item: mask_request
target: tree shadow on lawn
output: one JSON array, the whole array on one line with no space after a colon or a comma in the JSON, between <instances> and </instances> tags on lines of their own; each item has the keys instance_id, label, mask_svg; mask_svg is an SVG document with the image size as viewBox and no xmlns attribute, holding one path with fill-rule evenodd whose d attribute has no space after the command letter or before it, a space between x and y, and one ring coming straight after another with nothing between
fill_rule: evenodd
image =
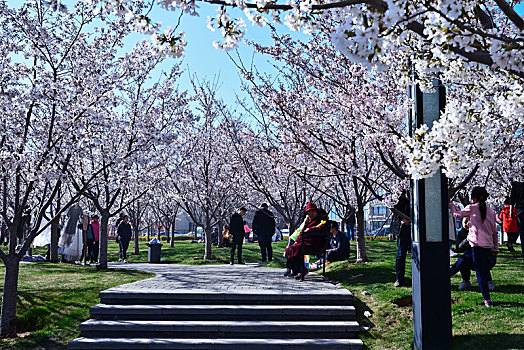
<instances>
[{"instance_id":1,"label":"tree shadow on lawn","mask_svg":"<svg viewBox=\"0 0 524 350\"><path fill-rule=\"evenodd\" d=\"M357 286L361 287L373 284L384 284L391 283L392 286L395 281L396 275L394 268L383 266L374 266L370 264L352 264L346 261L347 266L333 266L336 271L330 271L330 265L327 265L326 276L333 280L345 283L349 283L349 285ZM406 285L411 285L411 279L406 278Z\"/></svg>"},{"instance_id":2,"label":"tree shadow on lawn","mask_svg":"<svg viewBox=\"0 0 524 350\"><path fill-rule=\"evenodd\" d=\"M450 349L456 349L465 350L469 349L474 350L480 349L485 350L489 350L522 349L524 346L524 334L507 334L501 333L503 334L475 335L465 335L453 336L452 344Z\"/></svg>"},{"instance_id":3,"label":"tree shadow on lawn","mask_svg":"<svg viewBox=\"0 0 524 350\"><path fill-rule=\"evenodd\" d=\"M4 340L0 340L0 348L8 350L16 349L47 350L67 350L67 344L63 344L54 339L54 334L50 331L37 331L30 334L19 334L19 338L10 339Z\"/></svg>"},{"instance_id":4,"label":"tree shadow on lawn","mask_svg":"<svg viewBox=\"0 0 524 350\"><path fill-rule=\"evenodd\" d=\"M510 285L505 284L501 285L497 285L494 291L495 293L512 294L524 294L524 285ZM494 280L496 284L496 279L494 279Z\"/></svg>"}]
</instances>

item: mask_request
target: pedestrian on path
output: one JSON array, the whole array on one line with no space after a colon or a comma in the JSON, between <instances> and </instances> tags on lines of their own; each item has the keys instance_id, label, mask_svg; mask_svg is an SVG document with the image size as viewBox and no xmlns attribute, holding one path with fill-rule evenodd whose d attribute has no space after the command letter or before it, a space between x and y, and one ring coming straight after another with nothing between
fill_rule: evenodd
<instances>
[{"instance_id":1,"label":"pedestrian on path","mask_svg":"<svg viewBox=\"0 0 524 350\"><path fill-rule=\"evenodd\" d=\"M516 207L511 208L511 198L506 196L505 202L505 206L500 213L498 218L502 221L503 225L503 232L507 234L508 238L507 245L509 252L516 252L513 246L516 242L519 234L518 229L518 215Z\"/></svg>"},{"instance_id":2,"label":"pedestrian on path","mask_svg":"<svg viewBox=\"0 0 524 350\"><path fill-rule=\"evenodd\" d=\"M491 300L488 283L489 267L489 255L498 255L498 235L496 227L496 214L493 209L487 206L486 201L488 197L488 193L484 187L477 186L473 188L471 195L472 204L460 211L456 211L455 206L449 205L455 218L469 217L469 232L467 238L471 247L471 252L479 286L484 299L485 306L490 307L494 306Z\"/></svg>"},{"instance_id":3,"label":"pedestrian on path","mask_svg":"<svg viewBox=\"0 0 524 350\"><path fill-rule=\"evenodd\" d=\"M130 225L128 216L124 214L122 221L119 225L117 229L117 234L119 239L120 251L121 255L119 261L127 264L127 251L132 234L131 225Z\"/></svg>"},{"instance_id":4,"label":"pedestrian on path","mask_svg":"<svg viewBox=\"0 0 524 350\"><path fill-rule=\"evenodd\" d=\"M260 207L255 213L252 225L253 231L258 237L258 241L261 251L262 263L271 262L272 260L272 237L275 232L275 218L272 212L268 209L268 205L264 202Z\"/></svg>"},{"instance_id":5,"label":"pedestrian on path","mask_svg":"<svg viewBox=\"0 0 524 350\"><path fill-rule=\"evenodd\" d=\"M407 253L411 245L411 233L410 226L411 222L410 217L410 209L409 192L404 189L396 205L392 209L393 215L390 227L393 235L397 236L397 249L395 269L396 269L396 280L394 284L395 287L399 287L405 284L405 264Z\"/></svg>"},{"instance_id":6,"label":"pedestrian on path","mask_svg":"<svg viewBox=\"0 0 524 350\"><path fill-rule=\"evenodd\" d=\"M235 249L237 252L238 264L244 264L242 257L242 246L244 238L245 232L243 220L243 216L246 214L247 210L245 207L240 207L238 212L233 214L230 219L229 228L229 234L230 238L232 238L231 242L230 259L230 265L234 264Z\"/></svg>"}]
</instances>

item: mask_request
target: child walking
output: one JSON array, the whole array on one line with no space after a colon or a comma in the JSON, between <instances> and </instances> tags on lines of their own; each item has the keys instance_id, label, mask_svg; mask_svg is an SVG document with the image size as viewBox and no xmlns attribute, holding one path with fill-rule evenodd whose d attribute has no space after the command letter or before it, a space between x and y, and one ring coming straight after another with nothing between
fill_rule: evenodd
<instances>
[{"instance_id":1,"label":"child walking","mask_svg":"<svg viewBox=\"0 0 524 350\"><path fill-rule=\"evenodd\" d=\"M490 307L494 306L491 300L488 283L489 267L490 267L489 256L498 254L498 236L496 228L496 214L493 209L487 206L486 202L488 194L485 188L479 186L473 188L471 195L472 204L460 211L456 211L453 205L449 205L456 218L468 217L469 221L469 230L467 238L471 246L472 257L479 287L484 299L485 306Z\"/></svg>"}]
</instances>

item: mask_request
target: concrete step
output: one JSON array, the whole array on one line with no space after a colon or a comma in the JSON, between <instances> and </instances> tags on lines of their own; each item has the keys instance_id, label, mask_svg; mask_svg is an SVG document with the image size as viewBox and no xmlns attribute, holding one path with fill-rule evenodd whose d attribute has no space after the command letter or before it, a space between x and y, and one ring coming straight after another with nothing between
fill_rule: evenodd
<instances>
[{"instance_id":1,"label":"concrete step","mask_svg":"<svg viewBox=\"0 0 524 350\"><path fill-rule=\"evenodd\" d=\"M209 339L220 338L230 338L257 339L266 337L280 339L305 339L315 336L319 336L336 339L358 337L359 329L358 322L354 321L232 321L138 321L134 320L122 321L88 320L80 325L80 332L82 337L93 338L132 338L138 336L145 338L200 338L204 333Z\"/></svg>"},{"instance_id":2,"label":"concrete step","mask_svg":"<svg viewBox=\"0 0 524 350\"><path fill-rule=\"evenodd\" d=\"M276 291L266 290L258 292L248 291L240 294L237 290L233 293L223 290L209 292L200 290L191 291L186 289L178 293L176 290L167 292L164 290L107 290L99 293L102 304L125 305L187 305L196 304L200 305L204 304L217 305L328 305L353 305L354 296L348 290L342 290L335 292L303 294L283 293Z\"/></svg>"},{"instance_id":3,"label":"concrete step","mask_svg":"<svg viewBox=\"0 0 524 350\"><path fill-rule=\"evenodd\" d=\"M250 320L287 321L349 321L355 319L355 308L351 306L313 305L308 306L292 305L112 305L100 304L90 308L91 319L102 320L202 320L210 321L225 320L246 321Z\"/></svg>"},{"instance_id":4,"label":"concrete step","mask_svg":"<svg viewBox=\"0 0 524 350\"><path fill-rule=\"evenodd\" d=\"M207 339L197 338L193 339L147 338L78 338L69 343L68 350L86 350L90 349L109 350L131 350L138 349L142 350L151 349L174 349L229 350L320 350L324 349L335 350L359 350L363 348L363 342L359 339L227 339L223 338L217 339Z\"/></svg>"}]
</instances>

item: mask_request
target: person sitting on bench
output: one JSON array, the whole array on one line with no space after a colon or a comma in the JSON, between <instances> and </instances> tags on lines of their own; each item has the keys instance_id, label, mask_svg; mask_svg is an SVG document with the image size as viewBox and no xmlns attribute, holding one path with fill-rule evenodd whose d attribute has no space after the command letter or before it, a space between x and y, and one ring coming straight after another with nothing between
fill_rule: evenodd
<instances>
[{"instance_id":1,"label":"person sitting on bench","mask_svg":"<svg viewBox=\"0 0 524 350\"><path fill-rule=\"evenodd\" d=\"M350 243L348 237L343 233L339 231L339 224L335 221L331 221L328 223L330 232L330 241L329 243L330 247L326 251L326 260L328 263L336 261L341 261L349 259L350 249ZM322 260L323 257L320 257L318 264L313 266L314 270L320 268L324 262Z\"/></svg>"},{"instance_id":2,"label":"person sitting on bench","mask_svg":"<svg viewBox=\"0 0 524 350\"><path fill-rule=\"evenodd\" d=\"M315 254L323 249L325 242L325 238L328 234L328 224L329 219L327 214L324 210L320 209L313 203L307 204L305 212L307 216L303 225L303 229L300 233L295 243L286 248L287 267L292 273L285 273L285 276L294 277L298 279L304 278L300 274L302 264L304 264L304 254ZM304 271L304 277L308 271Z\"/></svg>"},{"instance_id":3,"label":"person sitting on bench","mask_svg":"<svg viewBox=\"0 0 524 350\"><path fill-rule=\"evenodd\" d=\"M329 226L331 235L330 240L330 249L326 250L326 261L330 262L347 260L349 258L350 250L350 244L349 240L346 235L339 231L339 224L335 221L330 221Z\"/></svg>"}]
</instances>

